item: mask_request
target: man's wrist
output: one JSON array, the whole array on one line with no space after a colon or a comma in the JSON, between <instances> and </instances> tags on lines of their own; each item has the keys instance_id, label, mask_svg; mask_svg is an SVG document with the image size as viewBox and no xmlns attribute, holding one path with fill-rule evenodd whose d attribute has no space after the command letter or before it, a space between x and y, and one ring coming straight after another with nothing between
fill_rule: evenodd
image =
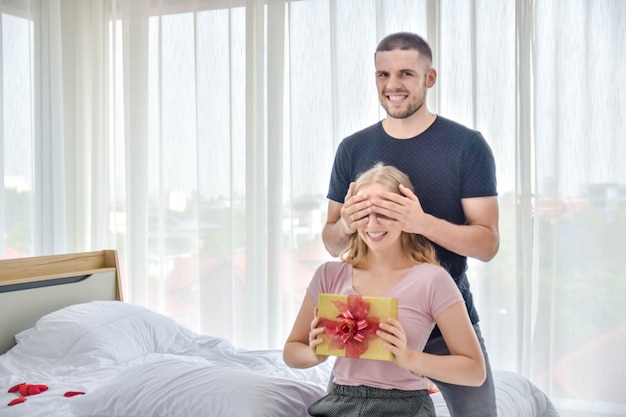
<instances>
[{"instance_id":1,"label":"man's wrist","mask_svg":"<svg viewBox=\"0 0 626 417\"><path fill-rule=\"evenodd\" d=\"M342 242L347 241L352 234L353 233L350 229L349 225L344 220L342 216L335 225L340 228L340 232L342 237Z\"/></svg>"}]
</instances>

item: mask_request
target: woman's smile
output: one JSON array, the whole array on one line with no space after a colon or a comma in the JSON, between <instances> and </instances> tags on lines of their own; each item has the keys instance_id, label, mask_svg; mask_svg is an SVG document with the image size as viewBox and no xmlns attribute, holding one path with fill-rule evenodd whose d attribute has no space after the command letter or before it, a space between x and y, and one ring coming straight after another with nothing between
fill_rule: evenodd
<instances>
[{"instance_id":1,"label":"woman's smile","mask_svg":"<svg viewBox=\"0 0 626 417\"><path fill-rule=\"evenodd\" d=\"M374 241L372 242L377 242L382 240L387 234L387 232L366 232L366 233L370 240Z\"/></svg>"}]
</instances>

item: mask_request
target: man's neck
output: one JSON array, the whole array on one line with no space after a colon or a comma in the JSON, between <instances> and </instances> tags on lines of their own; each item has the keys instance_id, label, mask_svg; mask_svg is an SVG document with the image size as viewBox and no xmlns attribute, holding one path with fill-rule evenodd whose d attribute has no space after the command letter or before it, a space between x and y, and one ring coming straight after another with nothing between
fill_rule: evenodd
<instances>
[{"instance_id":1,"label":"man's neck","mask_svg":"<svg viewBox=\"0 0 626 417\"><path fill-rule=\"evenodd\" d=\"M396 139L409 139L417 136L422 133L432 125L436 119L436 115L427 110L422 113L418 112L407 118L400 119L389 117L385 118L382 123L383 128L387 134Z\"/></svg>"}]
</instances>

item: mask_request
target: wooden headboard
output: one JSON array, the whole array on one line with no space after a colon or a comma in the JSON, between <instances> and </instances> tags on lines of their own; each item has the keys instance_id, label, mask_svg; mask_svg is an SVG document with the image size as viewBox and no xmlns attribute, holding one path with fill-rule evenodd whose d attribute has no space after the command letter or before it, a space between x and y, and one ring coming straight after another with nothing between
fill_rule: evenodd
<instances>
[{"instance_id":1,"label":"wooden headboard","mask_svg":"<svg viewBox=\"0 0 626 417\"><path fill-rule=\"evenodd\" d=\"M0 353L4 353L15 344L14 335L34 325L40 317L63 307L75 304L98 300L122 300L119 266L116 250L103 250L101 251L0 260Z\"/></svg>"}]
</instances>

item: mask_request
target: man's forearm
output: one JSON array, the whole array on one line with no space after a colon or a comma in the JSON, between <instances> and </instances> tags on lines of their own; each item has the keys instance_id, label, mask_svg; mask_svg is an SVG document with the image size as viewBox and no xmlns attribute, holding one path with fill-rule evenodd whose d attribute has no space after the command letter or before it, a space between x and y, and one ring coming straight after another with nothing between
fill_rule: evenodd
<instances>
[{"instance_id":1,"label":"man's forearm","mask_svg":"<svg viewBox=\"0 0 626 417\"><path fill-rule=\"evenodd\" d=\"M424 231L424 235L433 242L451 251L460 255L475 258L485 262L490 260L495 256L498 251L499 245L499 234L496 227L491 228L483 225L456 225L441 219L430 216L430 226Z\"/></svg>"},{"instance_id":2,"label":"man's forearm","mask_svg":"<svg viewBox=\"0 0 626 417\"><path fill-rule=\"evenodd\" d=\"M322 234L322 236L325 247L330 254L335 257L339 256L343 251L348 246L350 238L337 223L327 223L324 227Z\"/></svg>"}]
</instances>

